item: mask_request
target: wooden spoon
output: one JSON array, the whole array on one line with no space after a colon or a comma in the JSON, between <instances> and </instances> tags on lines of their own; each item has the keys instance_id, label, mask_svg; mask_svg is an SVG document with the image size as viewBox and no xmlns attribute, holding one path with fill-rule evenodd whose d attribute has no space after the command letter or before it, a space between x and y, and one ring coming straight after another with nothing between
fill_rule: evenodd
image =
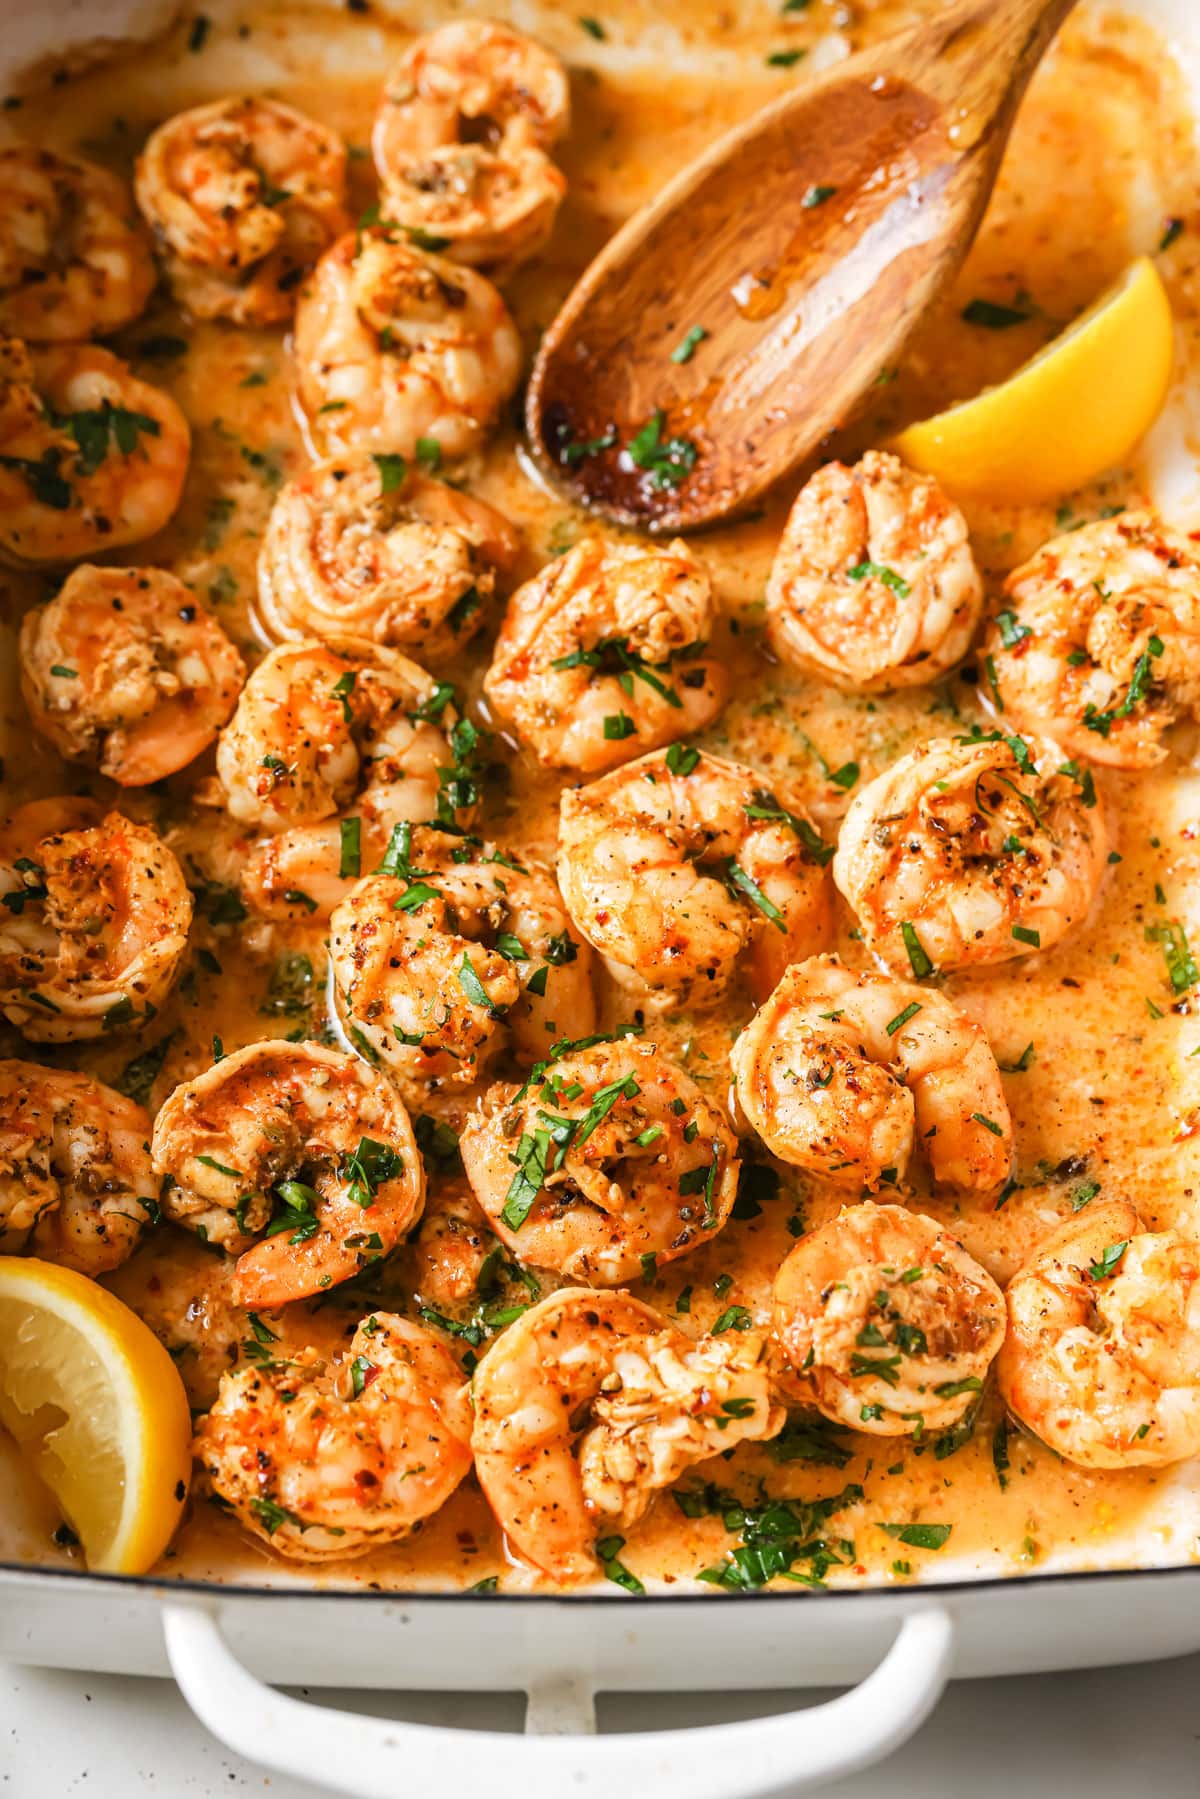
<instances>
[{"instance_id":1,"label":"wooden spoon","mask_svg":"<svg viewBox=\"0 0 1200 1799\"><path fill-rule=\"evenodd\" d=\"M934 19L865 51L773 102L710 148L621 229L584 273L543 340L527 395L527 431L538 465L570 497L619 523L659 533L709 526L747 508L846 421L964 259L984 211L1019 100L1034 69L1075 0L957 0ZM684 346L698 327L706 334L688 355Z\"/></svg>"}]
</instances>

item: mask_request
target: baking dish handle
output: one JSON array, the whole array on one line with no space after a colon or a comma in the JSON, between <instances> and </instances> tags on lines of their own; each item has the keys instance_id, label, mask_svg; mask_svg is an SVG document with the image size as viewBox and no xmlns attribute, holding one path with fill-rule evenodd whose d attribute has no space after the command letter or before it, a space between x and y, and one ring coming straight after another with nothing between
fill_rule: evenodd
<instances>
[{"instance_id":1,"label":"baking dish handle","mask_svg":"<svg viewBox=\"0 0 1200 1799\"><path fill-rule=\"evenodd\" d=\"M880 1759L912 1734L936 1704L948 1676L954 1627L946 1610L928 1606L909 1612L883 1660L861 1684L832 1700L783 1715L683 1730L590 1736L582 1734L517 1735L393 1722L304 1703L269 1688L246 1670L229 1649L211 1610L170 1602L163 1612L167 1654L179 1687L195 1714L226 1746L262 1765L361 1799L398 1799L405 1793L466 1793L478 1785L483 1769L490 1799L610 1798L617 1793L636 1793L639 1799L766 1799L837 1778ZM531 1714L539 1695L530 1693Z\"/></svg>"}]
</instances>

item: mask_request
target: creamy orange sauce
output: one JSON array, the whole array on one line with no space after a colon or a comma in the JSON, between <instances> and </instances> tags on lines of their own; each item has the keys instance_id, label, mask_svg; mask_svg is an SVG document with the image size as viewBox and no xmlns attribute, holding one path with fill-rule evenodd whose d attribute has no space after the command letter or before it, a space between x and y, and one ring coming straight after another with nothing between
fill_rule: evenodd
<instances>
[{"instance_id":1,"label":"creamy orange sauce","mask_svg":"<svg viewBox=\"0 0 1200 1799\"><path fill-rule=\"evenodd\" d=\"M1200 874L1197 807L1178 771L1195 760L1196 733L1178 730L1163 771L1097 775L1121 852L1090 922L1055 952L946 981L946 989L986 1028L1002 1065L1033 1055L1005 1084L1016 1126L1018 1187L998 1213L919 1195L1000 1281L1069 1210L1081 1179L1133 1201L1152 1228L1196 1217L1199 1035L1143 925L1178 910ZM1060 329L1139 250L1154 248L1167 214L1188 215L1198 167L1182 96L1161 45L1136 22L1091 11L1070 25L1022 110L992 208L962 276L860 420L831 451L849 457L893 428L1001 377ZM698 2L670 29L650 0L604 0L604 42L550 8L541 35L571 66L574 124L560 156L570 190L549 249L505 289L530 350L579 271L614 228L691 155L806 69L768 66L769 52L808 47L816 64L840 41L855 48L921 12L920 6L833 7L822 0L795 14ZM1010 1429L1006 1470L993 1460L998 1411L987 1395L971 1440L942 1456L933 1444L845 1435L841 1468L745 1448L683 1484L813 1500L860 1482L866 1497L828 1527L853 1542L853 1558L831 1584L1111 1563L1137 1553L1177 1561L1196 1556L1195 1534L1172 1521L1173 1473L1086 1474ZM240 90L270 91L339 129L352 147L353 203L365 208L375 192L365 145L381 72L410 34L378 9L356 12L219 9L201 50L188 50L189 28L32 96L3 118L14 136L87 153L126 173L149 128L177 109ZM178 517L135 558L170 567L207 599L252 660L265 645L253 611L255 550L275 491L307 461L283 335L192 323L161 300L116 346L181 401L194 430L193 466ZM933 688L867 702L817 688L764 655L762 590L791 492L759 518L697 541L727 611L720 646L732 667L734 699L704 742L793 783L830 839L851 796L827 772L856 762L863 782L925 738L966 729L984 714L971 668ZM210 757L157 789L122 795L123 807L158 823L209 897L200 901L184 980L145 1036L44 1056L115 1080L135 1055L162 1053L149 1105L210 1064L214 1036L225 1048L325 1023L324 944L319 930L220 920L218 886L233 883L245 845L221 814L194 804ZM223 1297L228 1272L220 1258L167 1226L111 1282L171 1347L197 1406L205 1406L247 1327ZM778 1196L636 1291L670 1317L685 1286L697 1331L735 1302L766 1322L771 1280L798 1227L823 1222L840 1202L780 1164ZM479 1491L471 1480L409 1543L304 1579L398 1587L460 1585L498 1574L506 1591L538 1584L511 1562ZM526 534L521 579L580 535L585 521L531 480L510 425L466 471L470 487L498 505ZM0 576L4 630L4 809L40 794L103 790L30 738L12 675L16 621L50 582ZM977 558L991 584L1057 528L1144 497L1132 468L1046 509L975 508L969 517ZM631 1535L622 1559L648 1583L692 1581L732 1543L718 1514L688 1520L667 1495ZM514 746L497 741L485 830L518 854L552 854L558 792ZM370 1308L419 1304L405 1252L367 1277L272 1321L286 1346L337 1344ZM200 1499L163 1565L163 1574L287 1580L286 1568ZM716 1097L728 1092L727 1046L752 1009L741 992L719 1014L675 1015L653 1033ZM1196 335L1195 252L1188 232L1164 268L1183 333ZM974 296L1023 307L1030 321L1001 333L964 324L960 308ZM918 1520L954 1527L947 1551L900 1550L884 1525ZM452 675L477 707L489 632ZM27 1551L51 1561L50 1520L39 1514ZM457 1127L466 1102L435 1094L428 1110ZM837 948L850 963L864 962L843 908ZM629 1017L628 1003L602 993L605 1026ZM186 339L182 353L154 353L162 337ZM650 63L628 49L648 40L662 46ZM30 1053L9 1032L3 1053Z\"/></svg>"}]
</instances>

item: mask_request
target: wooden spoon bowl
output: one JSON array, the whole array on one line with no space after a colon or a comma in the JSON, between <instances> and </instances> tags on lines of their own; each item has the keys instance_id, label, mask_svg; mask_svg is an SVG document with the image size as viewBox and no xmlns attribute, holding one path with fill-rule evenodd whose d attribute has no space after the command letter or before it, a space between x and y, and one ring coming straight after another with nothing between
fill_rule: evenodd
<instances>
[{"instance_id":1,"label":"wooden spoon bowl","mask_svg":"<svg viewBox=\"0 0 1200 1799\"><path fill-rule=\"evenodd\" d=\"M961 264L987 204L1020 95L1073 0L958 0L938 17L854 57L766 107L703 154L618 232L580 279L543 340L528 389L526 423L540 470L572 499L618 523L660 533L707 527L748 508L847 420Z\"/></svg>"}]
</instances>

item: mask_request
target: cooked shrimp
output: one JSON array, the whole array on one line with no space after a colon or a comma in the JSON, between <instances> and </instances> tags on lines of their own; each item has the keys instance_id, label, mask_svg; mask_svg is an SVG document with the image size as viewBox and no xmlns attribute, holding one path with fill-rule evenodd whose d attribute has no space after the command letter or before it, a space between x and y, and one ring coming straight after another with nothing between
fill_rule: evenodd
<instances>
[{"instance_id":1,"label":"cooked shrimp","mask_svg":"<svg viewBox=\"0 0 1200 1799\"><path fill-rule=\"evenodd\" d=\"M644 1274L647 1258L664 1265L715 1236L728 1220L737 1192L739 1163L736 1139L725 1114L650 1042L604 1042L540 1065L524 1086L494 1085L467 1122L459 1142L469 1180L497 1235L526 1263L559 1271L567 1278L611 1286Z\"/></svg>"},{"instance_id":2,"label":"cooked shrimp","mask_svg":"<svg viewBox=\"0 0 1200 1799\"><path fill-rule=\"evenodd\" d=\"M567 1287L527 1310L492 1344L475 1371L473 1449L480 1484L513 1549L544 1573L562 1582L584 1579L599 1571L592 1543L616 1528L629 1528L644 1515L656 1491L668 1487L693 1463L778 1433L786 1414L771 1402L762 1340L744 1332L693 1342L628 1294Z\"/></svg>"},{"instance_id":3,"label":"cooked shrimp","mask_svg":"<svg viewBox=\"0 0 1200 1799\"><path fill-rule=\"evenodd\" d=\"M407 228L441 238L456 261L506 271L536 254L549 237L567 180L545 153L566 131L569 120L569 86L561 61L534 41L502 24L472 18L444 25L412 42L388 78L371 143L389 217Z\"/></svg>"},{"instance_id":4,"label":"cooked shrimp","mask_svg":"<svg viewBox=\"0 0 1200 1799\"><path fill-rule=\"evenodd\" d=\"M72 824L70 802L65 803L63 820L46 829L48 802L35 802L13 814L0 829L0 891L5 909L0 918L0 1011L32 1041L63 1042L95 1038L145 1022L164 1001L184 957L192 914L192 898L176 858L153 829L112 811L96 823Z\"/></svg>"},{"instance_id":5,"label":"cooked shrimp","mask_svg":"<svg viewBox=\"0 0 1200 1799\"><path fill-rule=\"evenodd\" d=\"M86 1075L12 1059L0 1061L0 1252L27 1252L94 1277L109 1272L133 1254L151 1218L157 1215L158 1186L149 1154L150 1120L143 1107Z\"/></svg>"},{"instance_id":6,"label":"cooked shrimp","mask_svg":"<svg viewBox=\"0 0 1200 1799\"><path fill-rule=\"evenodd\" d=\"M414 1299L426 1306L440 1307L460 1305L481 1294L490 1255L498 1249L497 1241L466 1180L460 1175L455 1179L442 1181L429 1197L418 1228L410 1242L408 1255Z\"/></svg>"},{"instance_id":7,"label":"cooked shrimp","mask_svg":"<svg viewBox=\"0 0 1200 1799\"><path fill-rule=\"evenodd\" d=\"M892 1181L903 1180L916 1139L925 1148L935 1183L980 1195L992 1195L1008 1179L1012 1152L1012 1125L996 1061L982 1029L938 992L890 976L851 972L832 956L818 956L792 966L735 1044L730 1056L738 1099L751 1125L774 1155L836 1184L875 1189L887 1170Z\"/></svg>"},{"instance_id":8,"label":"cooked shrimp","mask_svg":"<svg viewBox=\"0 0 1200 1799\"><path fill-rule=\"evenodd\" d=\"M471 846L437 831L418 830L402 853L388 857L388 871L366 875L336 908L331 919L330 950L336 988L346 1016L382 1060L401 1077L472 1083L501 1048L509 1046L532 1061L547 1051L566 1021L580 1036L592 1033L595 1023L590 949L576 937L552 876L543 867L519 865L491 845Z\"/></svg>"},{"instance_id":9,"label":"cooked shrimp","mask_svg":"<svg viewBox=\"0 0 1200 1799\"><path fill-rule=\"evenodd\" d=\"M386 230L370 229L341 238L322 258L299 298L295 331L298 390L320 450L329 456L355 449L413 458L421 446L436 444L445 458L462 457L480 445L517 385L521 367L521 341L502 297L483 275L418 250Z\"/></svg>"},{"instance_id":10,"label":"cooked shrimp","mask_svg":"<svg viewBox=\"0 0 1200 1799\"><path fill-rule=\"evenodd\" d=\"M315 1309L321 1302L301 1303L259 1318L258 1332L243 1307L235 1304L231 1293L237 1266L230 1258L216 1255L199 1239L172 1228L150 1233L140 1253L107 1278L104 1284L137 1314L171 1353L194 1411L205 1411L216 1399L221 1376L237 1363L247 1344L270 1332L265 1341L281 1345L269 1353L281 1357L312 1342ZM340 1328L336 1313L332 1307L319 1316L333 1334Z\"/></svg>"},{"instance_id":11,"label":"cooked shrimp","mask_svg":"<svg viewBox=\"0 0 1200 1799\"><path fill-rule=\"evenodd\" d=\"M258 608L271 633L278 639L359 637L382 644L408 647L429 660L446 660L472 638L483 621L499 575L511 568L520 548L515 529L487 503L422 474L362 452L320 463L283 489L275 503L261 547L258 565Z\"/></svg>"},{"instance_id":12,"label":"cooked shrimp","mask_svg":"<svg viewBox=\"0 0 1200 1799\"><path fill-rule=\"evenodd\" d=\"M115 332L141 315L157 277L149 242L125 184L111 172L85 160L27 146L16 146L0 151L0 329L33 343L78 341Z\"/></svg>"},{"instance_id":13,"label":"cooked shrimp","mask_svg":"<svg viewBox=\"0 0 1200 1799\"><path fill-rule=\"evenodd\" d=\"M397 824L435 820L452 828L470 820L477 795L470 770L475 729L455 714L447 690L397 651L346 639L335 647L309 641L274 649L252 673L217 749L217 770L227 809L236 820L271 835L251 853L242 877L243 897L257 912L286 916L328 915L365 869L379 864Z\"/></svg>"},{"instance_id":14,"label":"cooked shrimp","mask_svg":"<svg viewBox=\"0 0 1200 1799\"><path fill-rule=\"evenodd\" d=\"M561 795L558 880L572 917L621 985L661 995L662 1005L702 1004L719 998L743 955L755 994L765 998L790 962L823 948L831 928L831 899L822 864L828 853L808 820L766 788L762 777L747 767L677 744Z\"/></svg>"},{"instance_id":15,"label":"cooked shrimp","mask_svg":"<svg viewBox=\"0 0 1200 1799\"><path fill-rule=\"evenodd\" d=\"M856 915L867 943L893 972L918 974L1010 959L1053 947L1086 917L1104 874L1108 844L1105 816L1089 777L1071 765L1064 767L1052 745L994 734L976 739L937 739L901 758L857 794L844 819L833 865L834 879Z\"/></svg>"},{"instance_id":16,"label":"cooked shrimp","mask_svg":"<svg viewBox=\"0 0 1200 1799\"><path fill-rule=\"evenodd\" d=\"M1063 1458L1086 1468L1159 1467L1200 1454L1200 1239L1181 1229L1147 1232L1132 1205L1120 1200L1095 1202L1044 1241L1011 1281L1007 1291L1009 1334L996 1366L1000 1391L1015 1417Z\"/></svg>"},{"instance_id":17,"label":"cooked shrimp","mask_svg":"<svg viewBox=\"0 0 1200 1799\"><path fill-rule=\"evenodd\" d=\"M1164 731L1182 716L1200 717L1200 559L1194 539L1170 529L1151 511L1131 511L1052 539L1007 579L1004 606L994 620L982 650L1007 716L1019 728L1045 733L1072 755L1120 768L1149 767L1165 759Z\"/></svg>"},{"instance_id":18,"label":"cooked shrimp","mask_svg":"<svg viewBox=\"0 0 1200 1799\"><path fill-rule=\"evenodd\" d=\"M0 558L18 566L71 561L149 538L167 523L178 504L189 465L190 433L185 417L170 395L134 377L126 364L101 347L77 343L30 350L19 338L0 338Z\"/></svg>"},{"instance_id":19,"label":"cooked shrimp","mask_svg":"<svg viewBox=\"0 0 1200 1799\"><path fill-rule=\"evenodd\" d=\"M271 325L291 318L298 284L347 222L345 207L346 151L335 133L288 106L262 98L230 98L195 108L171 118L151 135L139 159L136 174L136 200L158 239L168 280L178 300L197 318L224 318L239 325Z\"/></svg>"},{"instance_id":20,"label":"cooked shrimp","mask_svg":"<svg viewBox=\"0 0 1200 1799\"><path fill-rule=\"evenodd\" d=\"M216 1494L232 1508L243 1527L284 1557L309 1562L341 1560L406 1537L445 1503L470 1469L471 1414L461 1373L452 1356L418 1323L382 1311L363 1319L343 1356L329 1363L310 1349L294 1359L259 1362L223 1376L218 1397L197 1432L193 1449Z\"/></svg>"},{"instance_id":21,"label":"cooked shrimp","mask_svg":"<svg viewBox=\"0 0 1200 1799\"><path fill-rule=\"evenodd\" d=\"M902 1207L866 1201L843 1209L837 1217L802 1238L781 1265L774 1283L773 1330L789 1366L782 1382L791 1399L814 1405L826 1416L853 1429L889 1436L944 1430L959 1422L974 1402L1005 1333L1004 1298L992 1277L931 1219Z\"/></svg>"},{"instance_id":22,"label":"cooked shrimp","mask_svg":"<svg viewBox=\"0 0 1200 1799\"><path fill-rule=\"evenodd\" d=\"M964 517L931 477L909 471L892 455L870 451L851 469L837 461L823 466L805 485L791 510L767 588L768 635L780 658L812 676L848 691L876 692L935 681L965 656L982 610L983 587L970 550Z\"/></svg>"},{"instance_id":23,"label":"cooked shrimp","mask_svg":"<svg viewBox=\"0 0 1200 1799\"><path fill-rule=\"evenodd\" d=\"M75 569L53 601L25 615L20 636L22 690L32 723L69 759L89 763L124 787L155 782L187 765L209 745L232 713L245 672L241 655L217 622L174 575L156 568L124 569L86 565Z\"/></svg>"},{"instance_id":24,"label":"cooked shrimp","mask_svg":"<svg viewBox=\"0 0 1200 1799\"><path fill-rule=\"evenodd\" d=\"M722 708L728 688L727 672L716 657L704 654L716 617L711 587L702 565L680 539L664 547L607 543L599 537L586 537L564 556L548 564L512 596L483 687L498 715L510 724L543 766L596 774L707 726Z\"/></svg>"},{"instance_id":25,"label":"cooked shrimp","mask_svg":"<svg viewBox=\"0 0 1200 1799\"><path fill-rule=\"evenodd\" d=\"M239 1257L234 1295L239 1304L267 1308L310 1295L348 1278L389 1253L416 1223L424 1201L424 1174L407 1111L390 1083L355 1058L315 1044L264 1041L231 1054L170 1094L155 1119L152 1147L156 1171L171 1178L163 1203L169 1217Z\"/></svg>"}]
</instances>

